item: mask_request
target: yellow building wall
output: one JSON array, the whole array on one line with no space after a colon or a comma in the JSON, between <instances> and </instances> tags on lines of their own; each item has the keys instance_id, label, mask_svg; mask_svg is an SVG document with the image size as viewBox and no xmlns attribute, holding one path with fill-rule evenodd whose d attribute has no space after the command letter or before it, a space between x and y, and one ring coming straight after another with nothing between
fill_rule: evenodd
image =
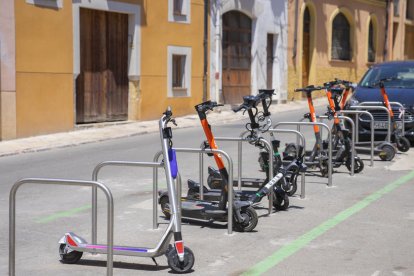
<instances>
[{"instance_id":1,"label":"yellow building wall","mask_svg":"<svg viewBox=\"0 0 414 276\"><path fill-rule=\"evenodd\" d=\"M23 137L61 131L71 130L74 126L73 77L72 73L73 69L72 4L70 0L65 0L62 9L54 9L36 6L22 1L15 1L16 45L16 113L17 137Z\"/></svg>"},{"instance_id":2,"label":"yellow building wall","mask_svg":"<svg viewBox=\"0 0 414 276\"><path fill-rule=\"evenodd\" d=\"M141 97L140 109L141 119L151 119L158 118L169 104L172 108L175 116L195 113L194 106L202 101L202 97L203 89L202 85L203 73L203 27L204 6L202 0L191 0L191 20L190 24L168 22L168 1L163 1L161 5L158 1L144 1L143 6L145 22L143 22L141 33L142 38L141 59L141 77L140 81ZM191 81L191 97L167 97L167 46L191 47L192 62L191 69L192 76Z\"/></svg>"},{"instance_id":3,"label":"yellow building wall","mask_svg":"<svg viewBox=\"0 0 414 276\"><path fill-rule=\"evenodd\" d=\"M377 22L376 45L376 62L383 61L385 22L385 4L380 1L372 1L356 0L350 1L340 0L336 0L328 2L321 0L299 0L298 10L297 53L296 59L293 58L294 40L295 12L295 6L293 2L289 4L288 19L289 23L288 40L288 99L300 99L303 93L295 93L294 89L302 86L302 55L303 15L305 6L309 5L312 20L314 20L314 26L311 27L311 36L313 31L313 38L311 37L311 45L312 59L310 67L309 84L320 85L335 78L338 78L358 82L371 64L367 62L368 56L368 24L370 18L376 18ZM351 61L336 61L331 59L331 44L332 24L333 16L337 14L338 10L343 12L350 17L349 23L353 29L351 32L351 47L353 51ZM315 93L315 96L322 96L323 92Z\"/></svg>"}]
</instances>

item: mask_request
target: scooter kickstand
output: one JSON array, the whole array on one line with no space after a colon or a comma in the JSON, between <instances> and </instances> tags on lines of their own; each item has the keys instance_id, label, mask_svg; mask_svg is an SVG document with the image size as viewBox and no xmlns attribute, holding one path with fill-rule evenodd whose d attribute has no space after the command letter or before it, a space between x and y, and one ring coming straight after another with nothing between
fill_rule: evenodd
<instances>
[{"instance_id":1,"label":"scooter kickstand","mask_svg":"<svg viewBox=\"0 0 414 276\"><path fill-rule=\"evenodd\" d=\"M158 267L158 264L155 258L153 257L151 258L157 267Z\"/></svg>"}]
</instances>

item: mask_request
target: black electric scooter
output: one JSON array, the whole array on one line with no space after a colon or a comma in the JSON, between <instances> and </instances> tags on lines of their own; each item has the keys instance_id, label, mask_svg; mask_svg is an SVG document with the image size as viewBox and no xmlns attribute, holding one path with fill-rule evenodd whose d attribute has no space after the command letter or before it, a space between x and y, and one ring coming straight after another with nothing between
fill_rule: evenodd
<instances>
[{"instance_id":1,"label":"black electric scooter","mask_svg":"<svg viewBox=\"0 0 414 276\"><path fill-rule=\"evenodd\" d=\"M182 198L181 205L182 218L210 221L228 222L228 208L233 208L233 226L235 230L242 232L250 232L255 228L258 222L258 216L250 201L242 201L237 198L234 199L233 206L227 206L228 192L229 187L228 183L228 173L224 165L222 158L219 154L214 153L213 155L219 170L221 176L223 180L223 185L219 195L219 200L217 201L197 200L199 199ZM217 147L209 122L208 124L206 113L219 105L215 102L207 101L195 106L195 108L198 114L209 145L211 149L217 149ZM164 214L168 218L170 217L169 194L164 191L159 191L159 203Z\"/></svg>"},{"instance_id":2,"label":"black electric scooter","mask_svg":"<svg viewBox=\"0 0 414 276\"><path fill-rule=\"evenodd\" d=\"M248 190L236 191L236 195L242 200L247 200L256 203L260 202L263 197L270 195L271 188L274 192L273 205L276 210L286 210L289 205L289 199L285 191L281 187L285 182L285 177L301 172L306 169L302 164L301 160L302 155L296 159L288 166L289 169L278 167L271 179L269 179L269 173L264 181L263 179L258 190ZM252 144L261 148L265 148L261 142L263 138L255 133L259 127L259 126L255 119L257 116L257 105L271 95L262 93L256 96L245 96L243 104L233 110L236 112L243 110L248 112L251 122L245 126L252 134L248 137ZM189 187L187 198L200 198L200 186L198 183L189 181L188 185ZM220 189L209 189L203 186L203 195L206 200L219 200L220 193ZM221 188L222 182L221 176L218 171L210 167L209 168L209 177L213 178L209 184L213 184ZM244 181L250 182L252 181L248 179ZM253 111L255 109L255 114Z\"/></svg>"}]
</instances>

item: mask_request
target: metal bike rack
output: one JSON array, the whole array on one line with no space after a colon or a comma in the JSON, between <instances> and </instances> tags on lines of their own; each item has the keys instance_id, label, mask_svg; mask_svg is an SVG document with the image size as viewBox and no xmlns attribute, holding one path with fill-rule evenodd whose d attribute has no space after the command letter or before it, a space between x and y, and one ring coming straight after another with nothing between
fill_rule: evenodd
<instances>
[{"instance_id":1,"label":"metal bike rack","mask_svg":"<svg viewBox=\"0 0 414 276\"><path fill-rule=\"evenodd\" d=\"M78 186L90 186L101 189L106 196L107 202L107 244L108 248L107 257L107 275L112 276L113 274L113 247L114 213L113 198L110 190L104 184L94 181L84 181L61 179L30 178L26 178L15 183L12 187L9 198L9 276L15 276L15 248L16 208L16 194L18 189L25 184L38 184L55 185Z\"/></svg>"},{"instance_id":2,"label":"metal bike rack","mask_svg":"<svg viewBox=\"0 0 414 276\"><path fill-rule=\"evenodd\" d=\"M355 114L356 116L356 120L354 121L358 122L359 116L360 114L364 114L370 117L370 125L372 132L371 130L370 150L371 148L370 157L370 166L372 167L374 164L374 142L375 138L374 133L374 119L373 115L369 112L368 111L356 110L340 110L342 111L338 111L338 113L345 114ZM358 123L355 123L355 143L358 143L359 139L358 136Z\"/></svg>"},{"instance_id":3,"label":"metal bike rack","mask_svg":"<svg viewBox=\"0 0 414 276\"><path fill-rule=\"evenodd\" d=\"M268 132L279 133L291 133L296 134L296 135L301 141L301 145L303 148L303 152L306 152L306 141L304 135L300 132L295 130L287 129L268 129ZM301 175L301 191L300 198L303 199L304 199L306 195L305 194L305 172L302 172ZM300 142L296 143L299 144L299 143Z\"/></svg>"},{"instance_id":4,"label":"metal bike rack","mask_svg":"<svg viewBox=\"0 0 414 276\"><path fill-rule=\"evenodd\" d=\"M388 109L386 107L382 106L364 106L359 105L355 106L351 106L348 108L353 109L357 109L376 110L382 110L386 112L388 116L388 124L387 137L387 141L390 142L391 142L391 122L390 113ZM356 120L358 129L359 129L359 124L358 120ZM372 129L371 132L373 131Z\"/></svg>"},{"instance_id":5,"label":"metal bike rack","mask_svg":"<svg viewBox=\"0 0 414 276\"><path fill-rule=\"evenodd\" d=\"M297 127L298 132L300 132L300 127L303 126L319 126L324 128L327 129L328 133L328 142L329 140L328 147L328 187L332 187L332 139L331 128L327 125L323 123L315 122L279 122L274 125L273 128L274 129L281 125L296 125Z\"/></svg>"},{"instance_id":6,"label":"metal bike rack","mask_svg":"<svg viewBox=\"0 0 414 276\"><path fill-rule=\"evenodd\" d=\"M238 190L242 190L242 181L241 183L242 175L242 143L251 141L250 139L242 137L249 131L245 131L238 137L215 137L215 141L227 141L238 142ZM200 171L201 169L200 178L204 180L204 155L200 154ZM272 153L272 148L269 142L265 138L261 138L267 149ZM273 172L272 170L273 166L273 159L269 157L269 176L272 176ZM272 200L269 200L268 210L268 214L271 214L273 208L273 204ZM200 198L203 199L203 192L200 188ZM271 190L270 198L273 199L273 190ZM205 144L203 142L202 146ZM202 184L204 184L200 182Z\"/></svg>"},{"instance_id":7,"label":"metal bike rack","mask_svg":"<svg viewBox=\"0 0 414 276\"><path fill-rule=\"evenodd\" d=\"M354 161L355 155L355 124L351 118L346 116L338 116L337 115L338 119L345 120L349 122L351 126L352 139L351 144L351 176L354 176L354 172L355 160ZM326 115L318 115L317 118L324 119L328 119L330 118Z\"/></svg>"},{"instance_id":8,"label":"metal bike rack","mask_svg":"<svg viewBox=\"0 0 414 276\"><path fill-rule=\"evenodd\" d=\"M233 183L233 163L231 157L225 152L221 150L215 149L208 149L186 148L172 148L177 152L189 153L208 154L219 154L223 156L227 160L228 168L228 183ZM232 234L233 220L232 221L233 215L233 189L228 189L228 235ZM155 202L157 199L158 181L158 177L154 177L154 189L153 198ZM158 228L158 217L157 213L159 209L155 208L153 220L153 225L157 226L154 229ZM162 151L156 153L153 160L156 162L162 154ZM177 183L178 188L177 191L180 191L180 194L177 194L181 197L181 178ZM154 166L154 176L158 174L158 168Z\"/></svg>"},{"instance_id":9,"label":"metal bike rack","mask_svg":"<svg viewBox=\"0 0 414 276\"><path fill-rule=\"evenodd\" d=\"M384 102L374 101L372 102L368 101L367 102L363 102L359 103L360 106L373 105L382 105L383 103ZM405 133L405 117L403 113L401 120L402 124L401 129L404 136ZM395 105L399 107L405 111L405 107L399 102L390 102L390 105Z\"/></svg>"},{"instance_id":10,"label":"metal bike rack","mask_svg":"<svg viewBox=\"0 0 414 276\"><path fill-rule=\"evenodd\" d=\"M143 167L158 168L163 167L163 162L140 162L118 161L104 161L95 166L92 175L92 181L98 181L98 175L100 171L103 167L113 166L120 167ZM92 188L92 244L97 244L97 189L94 185ZM153 203L153 209L156 210L157 208L157 202L156 197ZM154 176L153 183L155 183L155 177L155 173ZM157 192L154 186L155 195ZM157 213L152 213L155 215Z\"/></svg>"}]
</instances>

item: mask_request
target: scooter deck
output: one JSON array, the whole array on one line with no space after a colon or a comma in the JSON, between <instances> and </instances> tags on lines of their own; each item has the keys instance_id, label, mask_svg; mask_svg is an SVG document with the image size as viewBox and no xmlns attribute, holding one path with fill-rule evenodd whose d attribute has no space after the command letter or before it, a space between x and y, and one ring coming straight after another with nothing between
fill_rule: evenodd
<instances>
[{"instance_id":1,"label":"scooter deck","mask_svg":"<svg viewBox=\"0 0 414 276\"><path fill-rule=\"evenodd\" d=\"M219 221L227 221L227 210L219 210L217 202L213 202L198 200L182 200L181 211L183 218L189 218L203 220L211 220L211 219Z\"/></svg>"},{"instance_id":2,"label":"scooter deck","mask_svg":"<svg viewBox=\"0 0 414 276\"><path fill-rule=\"evenodd\" d=\"M66 239L66 243L70 249L81 252L85 252L103 254L108 254L108 246L103 244L90 244L85 242L85 240L73 233L65 234ZM113 245L113 254L115 255L136 256L141 257L145 257L149 254L154 253L151 255L156 256L161 254L156 254L152 248L140 247L123 246Z\"/></svg>"}]
</instances>

